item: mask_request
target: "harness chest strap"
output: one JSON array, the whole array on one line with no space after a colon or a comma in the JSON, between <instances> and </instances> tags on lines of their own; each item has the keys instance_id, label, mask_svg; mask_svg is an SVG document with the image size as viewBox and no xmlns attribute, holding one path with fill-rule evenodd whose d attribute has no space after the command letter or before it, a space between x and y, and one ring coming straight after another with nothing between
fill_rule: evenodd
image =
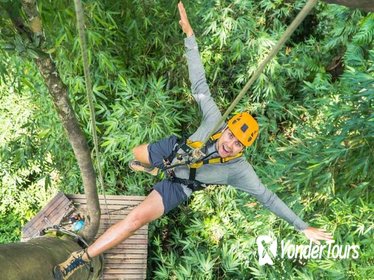
<instances>
[{"instance_id":1,"label":"harness chest strap","mask_svg":"<svg viewBox=\"0 0 374 280\"><path fill-rule=\"evenodd\" d=\"M197 169L206 164L218 164L227 162L240 157L243 153L239 153L238 155L231 157L224 158L218 157L207 159L203 159L197 162L190 164L186 163L190 170L189 175L189 179L185 179L177 178L173 173L169 173L171 176L173 181L183 184L190 188L193 192L194 191L200 190L204 188L205 184L197 180L196 179L196 175ZM173 152L166 160L171 163L176 156L178 157L177 150L181 149L187 154L191 153L195 149L199 149L203 147L203 143L199 141L192 141L188 139L177 145L176 146ZM222 134L222 132L218 132L210 137L210 141L213 142L217 140Z\"/></svg>"},{"instance_id":2,"label":"harness chest strap","mask_svg":"<svg viewBox=\"0 0 374 280\"><path fill-rule=\"evenodd\" d=\"M202 165L207 164L215 164L224 163L232 160L241 156L243 154L241 153L238 154L232 157L220 158L222 157L216 157L208 159L205 159L189 165L187 165L191 168L200 168ZM195 149L199 149L202 147L203 143L199 141L192 141L189 139L187 139L186 144L187 146L192 148ZM213 142L220 138L222 134L222 132L218 132L210 137L210 141Z\"/></svg>"}]
</instances>

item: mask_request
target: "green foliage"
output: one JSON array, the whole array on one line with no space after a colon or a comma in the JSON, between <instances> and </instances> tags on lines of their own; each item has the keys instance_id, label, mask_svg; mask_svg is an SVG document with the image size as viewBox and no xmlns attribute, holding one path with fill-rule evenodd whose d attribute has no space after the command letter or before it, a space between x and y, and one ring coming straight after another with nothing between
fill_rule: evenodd
<instances>
[{"instance_id":1,"label":"green foliage","mask_svg":"<svg viewBox=\"0 0 374 280\"><path fill-rule=\"evenodd\" d=\"M34 68L27 61L12 56L7 62L7 75L3 78L4 83L0 85L0 139L0 197L1 203L0 207L1 227L1 242L14 241L20 237L21 227L35 215L39 209L47 203L51 196L57 192L61 172L70 168L55 160L55 157L74 159L73 154L64 152L67 148L67 141L58 138L63 132L43 86L35 77L36 73ZM35 95L35 91L40 91L42 95ZM55 145L60 140L59 146Z\"/></svg>"},{"instance_id":2,"label":"green foliage","mask_svg":"<svg viewBox=\"0 0 374 280\"><path fill-rule=\"evenodd\" d=\"M21 220L22 222L22 217L13 213L12 212L13 208L7 213L0 213L0 218L1 222L0 227L0 243L8 243L17 241L21 233L20 230L22 225Z\"/></svg>"},{"instance_id":3,"label":"green foliage","mask_svg":"<svg viewBox=\"0 0 374 280\"><path fill-rule=\"evenodd\" d=\"M150 226L149 279L364 279L373 274L373 196L370 191L374 181L374 117L373 113L374 79L374 15L321 2L302 24L243 99L235 110L248 110L258 118L261 128L260 139L245 153L261 179L301 217L312 225L329 229L338 244L359 244L361 256L356 260L316 260L302 261L276 260L274 266L259 267L255 240L257 236L271 232L279 239L289 239L298 244L309 243L285 222L275 217L250 197L231 188L210 188L206 191L195 193L187 205L183 205ZM199 124L200 116L189 90L188 74L183 55L183 37L179 28L176 1L89 1L84 3L90 62L104 174L108 193L145 195L158 178L132 173L127 166L132 148L139 144L158 140L168 135L194 131ZM58 67L60 75L68 87L74 108L92 147L89 118L73 4L69 1L38 1L46 39L40 50L38 42L18 36L7 15L0 9L0 125L0 229L1 243L19 239L20 228L58 189L68 192L82 192L80 173L41 77L31 59L42 50L51 55ZM185 5L198 40L212 94L223 112L254 72L258 62L263 58L306 1L223 1L186 1Z\"/></svg>"}]
</instances>

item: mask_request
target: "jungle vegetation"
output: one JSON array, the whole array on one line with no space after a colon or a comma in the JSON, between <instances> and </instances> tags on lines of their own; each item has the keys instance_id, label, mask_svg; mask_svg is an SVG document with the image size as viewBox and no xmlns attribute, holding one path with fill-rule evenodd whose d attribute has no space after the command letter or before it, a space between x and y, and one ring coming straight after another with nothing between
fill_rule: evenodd
<instances>
[{"instance_id":1,"label":"jungle vegetation","mask_svg":"<svg viewBox=\"0 0 374 280\"><path fill-rule=\"evenodd\" d=\"M359 258L302 260L276 259L273 266L258 266L256 236L272 233L278 240L284 239L296 244L310 244L305 238L285 222L273 215L253 198L230 187L210 187L207 191L195 193L189 201L150 225L148 270L150 279L369 279L374 273L373 215L374 153L374 14L321 2L306 19L236 108L236 112L248 109L258 120L261 128L259 139L245 154L262 181L309 224L333 232L336 244L356 244L360 246ZM155 141L172 134L180 135L193 132L199 125L200 113L190 93L183 41L184 37L178 25L177 1L90 0L84 2L87 38L102 164L107 194L146 195L160 178L131 172L128 167L132 148L142 143ZM82 181L76 160L43 80L33 60L41 50L49 55L57 65L59 75L68 88L73 107L91 148L93 144L90 128L90 119L73 3L69 1L37 1L44 31L42 45L19 36L5 11L0 8L0 243L19 241L21 228L59 190L69 193L83 193ZM259 60L263 58L306 1L237 0L189 1L184 2L197 38L211 91L223 113L254 71ZM19 12L16 0L13 12Z\"/></svg>"}]
</instances>

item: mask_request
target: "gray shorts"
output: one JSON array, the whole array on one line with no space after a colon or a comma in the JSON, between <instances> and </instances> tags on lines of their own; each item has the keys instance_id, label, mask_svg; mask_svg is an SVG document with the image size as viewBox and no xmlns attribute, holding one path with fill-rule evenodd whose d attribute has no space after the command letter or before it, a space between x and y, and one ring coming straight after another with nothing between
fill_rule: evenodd
<instances>
[{"instance_id":1,"label":"gray shorts","mask_svg":"<svg viewBox=\"0 0 374 280\"><path fill-rule=\"evenodd\" d=\"M188 197L185 191L186 186L183 186L179 183L173 182L167 179L165 179L155 184L153 188L155 190L161 195L163 201L164 209L164 215L170 211L177 206L188 199ZM152 165L161 169L164 167L163 162L164 158L168 157L172 152L177 142L178 138L175 136L170 136L159 141L148 145L148 149L149 159Z\"/></svg>"}]
</instances>

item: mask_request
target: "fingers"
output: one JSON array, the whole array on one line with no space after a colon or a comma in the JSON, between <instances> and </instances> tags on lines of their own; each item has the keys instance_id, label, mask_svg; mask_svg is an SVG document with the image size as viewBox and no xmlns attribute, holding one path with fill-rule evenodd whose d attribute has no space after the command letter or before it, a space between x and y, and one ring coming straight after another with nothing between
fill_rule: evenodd
<instances>
[{"instance_id":1,"label":"fingers","mask_svg":"<svg viewBox=\"0 0 374 280\"><path fill-rule=\"evenodd\" d=\"M328 232L324 229L317 229L316 234L320 240L332 240L333 238L332 234Z\"/></svg>"},{"instance_id":2,"label":"fingers","mask_svg":"<svg viewBox=\"0 0 374 280\"><path fill-rule=\"evenodd\" d=\"M310 227L304 231L304 233L308 239L310 239L313 243L320 244L320 241L318 240L332 241L333 239L333 238L332 234L323 229L314 228Z\"/></svg>"},{"instance_id":3,"label":"fingers","mask_svg":"<svg viewBox=\"0 0 374 280\"><path fill-rule=\"evenodd\" d=\"M180 16L179 24L181 27L183 31L187 36L188 37L193 35L193 31L188 19L187 14L185 10L184 6L182 2L179 2L178 4L178 8Z\"/></svg>"},{"instance_id":4,"label":"fingers","mask_svg":"<svg viewBox=\"0 0 374 280\"><path fill-rule=\"evenodd\" d=\"M309 239L315 244L320 245L321 244L319 240L311 238Z\"/></svg>"},{"instance_id":5,"label":"fingers","mask_svg":"<svg viewBox=\"0 0 374 280\"><path fill-rule=\"evenodd\" d=\"M186 11L182 2L179 2L178 4L178 8L181 20L184 21L188 21L187 15Z\"/></svg>"},{"instance_id":6,"label":"fingers","mask_svg":"<svg viewBox=\"0 0 374 280\"><path fill-rule=\"evenodd\" d=\"M181 19L184 17L186 17L186 12L184 6L182 2L179 2L178 4L178 8Z\"/></svg>"}]
</instances>

